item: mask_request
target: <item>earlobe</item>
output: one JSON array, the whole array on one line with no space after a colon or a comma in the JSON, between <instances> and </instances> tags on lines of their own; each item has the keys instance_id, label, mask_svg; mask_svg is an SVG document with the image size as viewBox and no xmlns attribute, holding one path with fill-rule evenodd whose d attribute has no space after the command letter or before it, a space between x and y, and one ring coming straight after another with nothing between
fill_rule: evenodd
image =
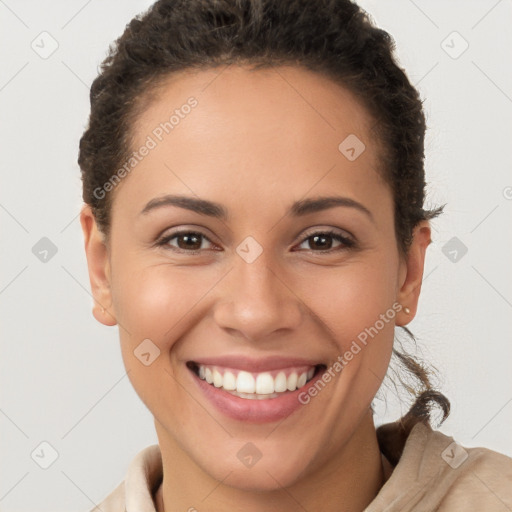
<instances>
[{"instance_id":1,"label":"earlobe","mask_svg":"<svg viewBox=\"0 0 512 512\"><path fill-rule=\"evenodd\" d=\"M431 241L431 230L428 221L422 221L414 228L412 241L407 254L402 261L400 271L400 280L397 301L403 306L397 317L396 325L401 326L408 324L416 314L423 276L426 250Z\"/></svg>"},{"instance_id":2,"label":"earlobe","mask_svg":"<svg viewBox=\"0 0 512 512\"><path fill-rule=\"evenodd\" d=\"M102 307L95 299L95 303L92 310L93 315L96 320L101 323L108 326L113 326L117 324L115 317L110 312L108 308Z\"/></svg>"},{"instance_id":3,"label":"earlobe","mask_svg":"<svg viewBox=\"0 0 512 512\"><path fill-rule=\"evenodd\" d=\"M84 246L86 254L91 290L94 299L93 314L97 321L108 326L112 326L117 324L112 307L112 299L110 277L110 265L107 247L103 234L98 228L95 218L89 205L83 205L80 215L80 221L82 228L84 239Z\"/></svg>"}]
</instances>

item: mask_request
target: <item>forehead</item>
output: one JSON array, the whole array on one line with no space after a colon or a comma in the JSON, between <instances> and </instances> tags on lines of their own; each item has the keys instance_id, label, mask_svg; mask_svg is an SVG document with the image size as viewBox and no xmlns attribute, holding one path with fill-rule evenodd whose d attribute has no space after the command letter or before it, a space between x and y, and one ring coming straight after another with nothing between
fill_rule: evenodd
<instances>
[{"instance_id":1,"label":"forehead","mask_svg":"<svg viewBox=\"0 0 512 512\"><path fill-rule=\"evenodd\" d=\"M166 193L168 188L204 196L214 195L220 200L230 198L225 189L241 191L245 188L265 199L271 191L274 198L287 192L296 198L304 196L310 190L315 193L342 186L344 194L367 195L371 189L382 194L383 183L380 178L377 142L370 131L374 121L366 109L350 91L319 74L297 67L282 67L254 70L248 67L231 65L207 70L188 70L165 79L150 97L132 127L132 148L135 152L151 140L152 148L136 166L122 187L132 196L129 202L152 198L157 192Z\"/></svg>"},{"instance_id":2,"label":"forehead","mask_svg":"<svg viewBox=\"0 0 512 512\"><path fill-rule=\"evenodd\" d=\"M138 136L152 132L157 125L170 119L174 111L180 111L191 97L197 100L198 106L185 124L197 128L200 123L204 128L219 120L223 121L217 128L226 128L234 131L238 128L271 136L276 128L285 125L287 130L281 134L280 140L285 142L287 133L297 136L299 131L308 136L313 130L336 140L341 136L356 133L367 139L374 121L360 100L346 88L322 75L299 67L285 66L257 69L246 66L231 65L201 70L193 69L180 72L160 81L158 87L149 94L146 101L142 98L145 107L139 115L132 132L137 142ZM206 128L202 135L208 135Z\"/></svg>"}]
</instances>

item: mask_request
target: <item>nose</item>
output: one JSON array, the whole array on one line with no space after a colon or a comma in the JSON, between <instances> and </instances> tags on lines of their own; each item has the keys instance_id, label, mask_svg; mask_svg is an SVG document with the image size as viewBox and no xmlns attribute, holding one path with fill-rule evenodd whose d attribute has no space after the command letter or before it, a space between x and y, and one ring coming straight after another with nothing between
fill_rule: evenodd
<instances>
[{"instance_id":1,"label":"nose","mask_svg":"<svg viewBox=\"0 0 512 512\"><path fill-rule=\"evenodd\" d=\"M254 342L267 338L277 332L281 334L292 331L300 326L305 308L293 286L276 265L272 265L264 250L255 262L249 263L235 255L234 267L223 282L222 287L219 291L222 296L216 303L214 313L214 318L218 326L234 335Z\"/></svg>"}]
</instances>

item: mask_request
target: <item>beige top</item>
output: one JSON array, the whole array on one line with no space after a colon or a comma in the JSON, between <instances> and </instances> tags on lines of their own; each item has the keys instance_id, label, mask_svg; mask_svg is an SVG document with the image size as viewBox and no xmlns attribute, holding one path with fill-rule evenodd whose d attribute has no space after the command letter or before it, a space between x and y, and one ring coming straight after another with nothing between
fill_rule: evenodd
<instances>
[{"instance_id":1,"label":"beige top","mask_svg":"<svg viewBox=\"0 0 512 512\"><path fill-rule=\"evenodd\" d=\"M406 441L401 457L381 490L364 512L421 512L446 511L512 512L512 458L484 448L464 448L449 437L420 423L415 425ZM162 480L162 461L159 445L152 445L139 452L130 464L125 478L92 512L156 512L154 496Z\"/></svg>"}]
</instances>

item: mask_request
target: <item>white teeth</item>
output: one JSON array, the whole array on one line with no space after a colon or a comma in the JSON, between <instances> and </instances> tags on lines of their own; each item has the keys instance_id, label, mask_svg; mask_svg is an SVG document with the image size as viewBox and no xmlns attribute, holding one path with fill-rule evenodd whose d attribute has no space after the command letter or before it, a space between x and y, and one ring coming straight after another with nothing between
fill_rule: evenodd
<instances>
[{"instance_id":1,"label":"white teeth","mask_svg":"<svg viewBox=\"0 0 512 512\"><path fill-rule=\"evenodd\" d=\"M223 377L221 373L217 370L214 370L213 373L213 383L215 387L222 387L223 385Z\"/></svg>"},{"instance_id":2,"label":"white teeth","mask_svg":"<svg viewBox=\"0 0 512 512\"><path fill-rule=\"evenodd\" d=\"M294 372L290 374L287 380L287 389L290 391L294 391L296 388L297 390L297 379L298 381L297 373Z\"/></svg>"},{"instance_id":3,"label":"white teeth","mask_svg":"<svg viewBox=\"0 0 512 512\"><path fill-rule=\"evenodd\" d=\"M257 376L256 383L256 394L269 394L274 393L274 380L270 374L271 373L262 373Z\"/></svg>"},{"instance_id":4,"label":"white teeth","mask_svg":"<svg viewBox=\"0 0 512 512\"><path fill-rule=\"evenodd\" d=\"M276 377L275 379L274 386L274 391L277 392L283 392L287 390L287 380L286 376L284 372L280 372Z\"/></svg>"},{"instance_id":5,"label":"white teeth","mask_svg":"<svg viewBox=\"0 0 512 512\"><path fill-rule=\"evenodd\" d=\"M280 371L274 378L270 372L263 372L256 375L246 371L235 372L212 367L198 365L197 373L200 379L204 380L217 388L221 388L243 398L265 399L278 397L278 393L283 393L287 391L293 391L305 385L313 376L316 368L312 368L299 374L295 370L287 377L285 371Z\"/></svg>"},{"instance_id":6,"label":"white teeth","mask_svg":"<svg viewBox=\"0 0 512 512\"><path fill-rule=\"evenodd\" d=\"M244 371L240 371L237 377L236 384L236 390L241 393L255 393L255 382L254 377L249 373Z\"/></svg>"},{"instance_id":7,"label":"white teeth","mask_svg":"<svg viewBox=\"0 0 512 512\"><path fill-rule=\"evenodd\" d=\"M226 390L236 390L236 379L233 373L232 373L228 371L224 373L223 385L221 386Z\"/></svg>"}]
</instances>

